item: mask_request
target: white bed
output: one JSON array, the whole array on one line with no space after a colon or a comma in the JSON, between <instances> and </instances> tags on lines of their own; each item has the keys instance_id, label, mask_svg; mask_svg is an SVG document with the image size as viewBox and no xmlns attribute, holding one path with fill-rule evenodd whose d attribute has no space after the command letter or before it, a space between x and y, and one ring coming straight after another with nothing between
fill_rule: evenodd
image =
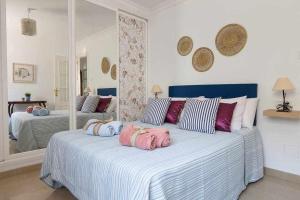
<instances>
[{"instance_id":1,"label":"white bed","mask_svg":"<svg viewBox=\"0 0 300 200\"><path fill-rule=\"evenodd\" d=\"M34 116L26 112L16 112L12 114L10 121L10 131L17 140L16 147L18 152L21 152L45 148L53 134L62 131L69 130L69 115L67 110L54 110L56 111L51 111L49 116ZM83 113L79 111L77 113L77 128L82 128L89 119L108 119L112 116L116 120L116 112L108 113Z\"/></svg>"},{"instance_id":2,"label":"white bed","mask_svg":"<svg viewBox=\"0 0 300 200\"><path fill-rule=\"evenodd\" d=\"M106 137L88 136L81 130L62 132L54 135L51 139L46 152L41 174L41 179L54 188L65 186L78 198L82 200L111 200L116 199L120 200L175 199L229 200L238 199L239 195L246 187L249 182L254 182L263 177L263 156L261 138L257 128L249 129L243 129L239 132L231 133L218 132L214 135L182 130L173 125L166 124L163 126L169 129L172 140L171 146L151 151L146 151L131 147L124 147L119 144L118 137ZM153 127L150 125L137 122L138 125L145 127Z\"/></svg>"}]
</instances>

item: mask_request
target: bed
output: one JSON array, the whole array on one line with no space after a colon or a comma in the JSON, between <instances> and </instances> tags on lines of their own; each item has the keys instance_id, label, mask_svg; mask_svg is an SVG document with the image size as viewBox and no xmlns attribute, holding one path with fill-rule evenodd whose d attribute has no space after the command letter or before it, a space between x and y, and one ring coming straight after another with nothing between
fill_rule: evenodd
<instances>
[{"instance_id":1,"label":"bed","mask_svg":"<svg viewBox=\"0 0 300 200\"><path fill-rule=\"evenodd\" d=\"M53 134L57 133L57 132L69 130L69 110L55 110L51 111L49 116L37 117L30 114L26 112L16 112L12 114L10 121L10 132L16 141L16 149L18 152L22 152L46 148L49 141ZM108 119L112 117L115 119L117 118L116 112L106 113L83 113L79 111L77 113L77 128L81 129L89 119L99 119L103 120ZM116 96L116 88L98 88L97 91L98 95L112 96Z\"/></svg>"},{"instance_id":2,"label":"bed","mask_svg":"<svg viewBox=\"0 0 300 200\"><path fill-rule=\"evenodd\" d=\"M37 117L32 115L26 112L16 112L12 114L10 121L11 133L16 140L16 147L18 152L22 152L34 150L39 149L46 148L49 141L53 134L58 133L56 132L64 131L69 129L69 112L66 110L54 110L56 111L51 111L49 116ZM116 120L116 113L83 113L79 111L77 114L77 127L78 129L82 128L89 119L109 119L112 115Z\"/></svg>"},{"instance_id":3,"label":"bed","mask_svg":"<svg viewBox=\"0 0 300 200\"><path fill-rule=\"evenodd\" d=\"M246 187L248 183L256 181L263 177L263 155L261 137L257 128L240 130L229 134L218 132L212 135L178 129L175 125L165 124L164 126L169 129L172 140L172 146L152 151L145 151L119 145L118 136L108 138L87 136L80 130L56 133L51 139L47 148L40 178L53 188L65 186L78 198L83 200L92 199L174 199L210 199L215 200L219 199L226 200L238 199L239 195ZM236 92L232 97L245 95L256 96L257 90L257 84L251 84L251 88L256 88L255 92L245 89L248 85L239 84L240 92ZM178 97L188 96L177 91L181 90L181 85L179 89L170 87L170 96ZM217 90L220 86L216 85L209 92L219 96ZM152 127L152 125L133 122L144 127ZM226 85L227 89L231 89L237 85ZM197 96L206 95L197 90Z\"/></svg>"}]
</instances>

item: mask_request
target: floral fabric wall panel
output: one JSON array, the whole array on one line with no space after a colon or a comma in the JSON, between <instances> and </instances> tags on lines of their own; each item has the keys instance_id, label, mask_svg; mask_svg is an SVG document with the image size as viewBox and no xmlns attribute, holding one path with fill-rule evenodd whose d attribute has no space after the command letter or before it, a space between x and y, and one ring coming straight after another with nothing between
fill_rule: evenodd
<instances>
[{"instance_id":1,"label":"floral fabric wall panel","mask_svg":"<svg viewBox=\"0 0 300 200\"><path fill-rule=\"evenodd\" d=\"M127 121L133 121L141 118L143 114L146 101L146 57L147 49L146 51L147 39L147 25L145 21L129 15L120 13L119 16L119 43L120 47L119 52L120 56L119 71L119 83L120 81L119 90L119 111L120 120Z\"/></svg>"}]
</instances>

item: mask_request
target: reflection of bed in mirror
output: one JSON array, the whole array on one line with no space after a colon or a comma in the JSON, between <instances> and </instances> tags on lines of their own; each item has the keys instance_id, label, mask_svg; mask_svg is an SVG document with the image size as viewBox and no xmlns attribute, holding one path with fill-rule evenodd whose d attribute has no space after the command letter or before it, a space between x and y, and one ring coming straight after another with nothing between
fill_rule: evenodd
<instances>
[{"instance_id":1,"label":"reflection of bed in mirror","mask_svg":"<svg viewBox=\"0 0 300 200\"><path fill-rule=\"evenodd\" d=\"M10 131L16 140L16 148L17 152L22 152L45 148L47 145L52 135L58 132L62 131L69 130L69 110L55 110L50 112L50 115L46 116L38 117L33 115L26 112L16 112L12 114L10 121ZM110 112L98 113L82 113L81 111L77 111L77 128L81 129L89 119L108 119L112 117L116 120L116 108ZM99 95L104 96L116 96L116 88L102 88L97 90Z\"/></svg>"}]
</instances>

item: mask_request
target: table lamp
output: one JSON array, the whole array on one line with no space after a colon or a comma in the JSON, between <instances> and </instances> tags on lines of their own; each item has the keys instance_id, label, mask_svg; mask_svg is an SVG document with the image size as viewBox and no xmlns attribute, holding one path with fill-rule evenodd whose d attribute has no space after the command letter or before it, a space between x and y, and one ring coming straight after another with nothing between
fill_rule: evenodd
<instances>
[{"instance_id":1,"label":"table lamp","mask_svg":"<svg viewBox=\"0 0 300 200\"><path fill-rule=\"evenodd\" d=\"M90 88L91 87L88 87L84 89L84 94L87 96L89 96L90 92L92 92Z\"/></svg>"},{"instance_id":2,"label":"table lamp","mask_svg":"<svg viewBox=\"0 0 300 200\"><path fill-rule=\"evenodd\" d=\"M151 88L151 92L155 95L155 98L158 98L158 94L161 93L162 93L162 91L159 85L153 85L152 90Z\"/></svg>"},{"instance_id":3,"label":"table lamp","mask_svg":"<svg viewBox=\"0 0 300 200\"><path fill-rule=\"evenodd\" d=\"M276 82L273 88L273 91L282 91L283 98L283 102L282 104L278 104L277 107L276 106L278 112L291 112L292 108L293 107L288 104L290 103L286 101L286 91L291 91L295 89L291 81L286 77L280 77Z\"/></svg>"}]
</instances>

